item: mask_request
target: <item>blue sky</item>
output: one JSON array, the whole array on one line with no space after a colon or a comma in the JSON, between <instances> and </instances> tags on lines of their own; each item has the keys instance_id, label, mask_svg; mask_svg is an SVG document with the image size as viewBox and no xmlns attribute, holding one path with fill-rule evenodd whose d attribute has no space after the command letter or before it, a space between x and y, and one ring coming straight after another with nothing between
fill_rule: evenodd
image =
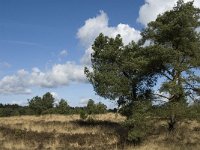
<instances>
[{"instance_id":1,"label":"blue sky","mask_svg":"<svg viewBox=\"0 0 200 150\"><path fill-rule=\"evenodd\" d=\"M52 92L58 98L64 98L68 100L69 104L73 106L82 105L87 99L91 98L97 101L101 101L107 104L111 107L114 104L97 96L93 90L92 86L87 82L82 71L84 66L90 66L90 55L92 51L91 45L96 36L101 32L109 36L113 37L117 34L121 33L125 44L133 40L136 41L140 38L140 31L145 27L147 23L155 19L158 14L170 9L174 6L176 0L167 1L161 0L155 1L151 0L83 0L85 1L77 0L19 0L0 0L0 103L11 103L26 104L27 100L37 95L41 96L46 92ZM194 5L199 6L200 4L196 0Z\"/></svg>"}]
</instances>

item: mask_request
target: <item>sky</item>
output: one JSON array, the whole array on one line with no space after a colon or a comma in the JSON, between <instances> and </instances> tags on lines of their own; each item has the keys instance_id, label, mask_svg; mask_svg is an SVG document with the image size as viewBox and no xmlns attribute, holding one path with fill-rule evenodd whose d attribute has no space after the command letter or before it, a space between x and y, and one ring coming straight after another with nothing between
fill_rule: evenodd
<instances>
[{"instance_id":1,"label":"sky","mask_svg":"<svg viewBox=\"0 0 200 150\"><path fill-rule=\"evenodd\" d=\"M65 98L71 106L84 106L88 99L93 99L97 102L101 101L111 107L116 104L100 97L94 92L92 85L89 84L84 74L84 66L90 67L90 55L92 51L91 45L100 32L110 37L114 37L118 34L121 34L124 43L127 44L132 41L136 42L141 38L140 33L147 25L151 21L155 20L157 15L171 9L176 4L176 0L94 0L43 0L0 0L0 103L16 103L22 105L26 105L28 100L37 95L41 96L47 92L51 92L56 99ZM194 5L200 8L200 0L195 0Z\"/></svg>"}]
</instances>

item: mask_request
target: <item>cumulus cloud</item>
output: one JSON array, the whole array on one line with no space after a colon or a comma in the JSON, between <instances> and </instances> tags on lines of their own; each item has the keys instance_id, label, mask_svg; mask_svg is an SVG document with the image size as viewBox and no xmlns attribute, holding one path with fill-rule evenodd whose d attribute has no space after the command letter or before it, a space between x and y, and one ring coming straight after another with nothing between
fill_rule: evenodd
<instances>
[{"instance_id":1,"label":"cumulus cloud","mask_svg":"<svg viewBox=\"0 0 200 150\"><path fill-rule=\"evenodd\" d=\"M121 34L124 43L127 44L132 41L132 40L137 41L140 39L140 31L137 30L131 27L127 24L123 24L121 23L114 27L109 26L109 19L106 13L102 11L100 11L100 14L93 18L91 18L85 21L85 24L78 30L77 37L79 38L83 45L87 47L91 45L96 37L101 33L102 33L110 37L114 37L118 34Z\"/></svg>"},{"instance_id":2,"label":"cumulus cloud","mask_svg":"<svg viewBox=\"0 0 200 150\"><path fill-rule=\"evenodd\" d=\"M33 68L31 72L29 72L25 70L20 70L14 75L6 76L0 80L0 94L27 94L31 93L31 87L36 86L48 88L52 88L62 86L69 85L70 83L85 82L86 82L86 79L83 71L84 67L71 62L67 62L64 64L57 64L53 66L50 70L45 71L41 71L41 70L37 68Z\"/></svg>"},{"instance_id":3,"label":"cumulus cloud","mask_svg":"<svg viewBox=\"0 0 200 150\"><path fill-rule=\"evenodd\" d=\"M171 10L176 4L177 0L145 0L145 1L144 5L141 6L139 12L139 16L137 20L137 21L146 26L150 21L154 21L159 13L160 14L161 14L168 10ZM200 7L200 3L199 0L194 0L194 6L196 7ZM192 0L184 0L184 2L187 2Z\"/></svg>"},{"instance_id":4,"label":"cumulus cloud","mask_svg":"<svg viewBox=\"0 0 200 150\"><path fill-rule=\"evenodd\" d=\"M83 82L85 81L85 77L83 69L83 66L79 65L76 64L71 62L68 62L64 64L57 64L52 67L50 71L44 72L40 71L37 67L33 69L31 75L30 73L31 78L30 83L34 85L38 85L42 87L54 87L58 86L67 85L72 82Z\"/></svg>"},{"instance_id":5,"label":"cumulus cloud","mask_svg":"<svg viewBox=\"0 0 200 150\"><path fill-rule=\"evenodd\" d=\"M11 93L16 94L20 93L21 94L27 94L31 93L31 89L27 88L28 84L26 81L27 81L27 74L29 73L24 70L19 70L16 74L11 76L7 76L3 77L0 81L0 93L7 94Z\"/></svg>"},{"instance_id":6,"label":"cumulus cloud","mask_svg":"<svg viewBox=\"0 0 200 150\"><path fill-rule=\"evenodd\" d=\"M127 24L123 24L121 23L116 26L112 27L113 26L109 26L109 19L106 13L102 11L100 11L100 14L95 17L87 19L85 22L85 24L80 28L79 29L77 33L77 37L78 37L80 41L84 46L86 48L85 53L81 60L82 63L86 65L89 65L90 63L90 56L92 52L91 46L97 36L101 33L102 33L107 36L111 37L115 37L118 34L120 34L123 40L124 44L127 44L132 41L138 41L140 38L140 31L137 30Z\"/></svg>"}]
</instances>

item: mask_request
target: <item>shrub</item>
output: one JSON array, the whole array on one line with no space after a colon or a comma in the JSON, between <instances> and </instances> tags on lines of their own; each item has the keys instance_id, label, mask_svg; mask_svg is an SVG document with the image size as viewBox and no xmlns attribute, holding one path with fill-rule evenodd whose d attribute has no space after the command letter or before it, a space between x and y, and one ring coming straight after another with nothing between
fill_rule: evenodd
<instances>
[{"instance_id":1,"label":"shrub","mask_svg":"<svg viewBox=\"0 0 200 150\"><path fill-rule=\"evenodd\" d=\"M88 116L88 115L83 109L80 113L80 119L86 120Z\"/></svg>"}]
</instances>

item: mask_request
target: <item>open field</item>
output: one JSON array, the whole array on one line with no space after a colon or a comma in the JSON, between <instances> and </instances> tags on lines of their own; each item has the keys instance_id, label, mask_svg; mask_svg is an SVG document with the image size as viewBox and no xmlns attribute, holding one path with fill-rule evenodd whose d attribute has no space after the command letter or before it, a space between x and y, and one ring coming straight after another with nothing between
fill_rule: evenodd
<instances>
[{"instance_id":1,"label":"open field","mask_svg":"<svg viewBox=\"0 0 200 150\"><path fill-rule=\"evenodd\" d=\"M152 132L140 146L134 146L129 144L125 142L126 130L121 127L120 123L125 119L121 116L110 113L109 114L99 115L94 116L95 120L90 122L83 121L79 119L79 115L70 115L66 116L58 115L30 116L10 117L0 118L0 150L41 150L45 149L54 150L91 150L103 150L112 149L119 150L124 149L130 150L134 149L139 150L177 150L196 150L200 149L200 123L196 121L186 121L180 124L178 128L175 133L171 134L167 133L167 125L165 121L160 121L155 124L155 131Z\"/></svg>"}]
</instances>

